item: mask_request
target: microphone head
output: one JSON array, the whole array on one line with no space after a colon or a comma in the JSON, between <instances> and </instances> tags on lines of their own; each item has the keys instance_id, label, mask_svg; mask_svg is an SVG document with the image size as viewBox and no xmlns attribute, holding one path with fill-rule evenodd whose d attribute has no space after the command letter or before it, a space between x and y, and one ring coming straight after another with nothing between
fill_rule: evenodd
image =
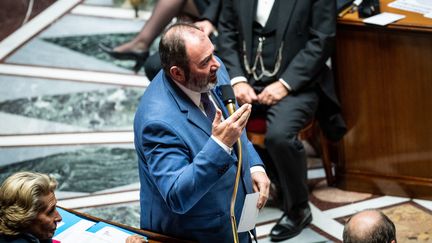
<instances>
[{"instance_id":1,"label":"microphone head","mask_svg":"<svg viewBox=\"0 0 432 243\"><path fill-rule=\"evenodd\" d=\"M235 97L234 92L231 85L222 85L220 86L221 90L222 98L224 104L226 105L230 103L234 104L235 102Z\"/></svg>"}]
</instances>

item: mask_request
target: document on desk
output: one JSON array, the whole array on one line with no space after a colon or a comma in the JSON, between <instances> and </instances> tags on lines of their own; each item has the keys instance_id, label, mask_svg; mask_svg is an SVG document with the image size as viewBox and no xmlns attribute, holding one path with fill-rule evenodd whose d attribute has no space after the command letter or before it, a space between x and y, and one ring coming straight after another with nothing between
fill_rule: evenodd
<instances>
[{"instance_id":1,"label":"document on desk","mask_svg":"<svg viewBox=\"0 0 432 243\"><path fill-rule=\"evenodd\" d=\"M76 241L75 237L78 237L85 232L89 228L91 227L96 223L88 220L82 219L81 220L77 222L73 225L69 227L54 237L54 239L59 241L62 243L69 243L86 242L84 241Z\"/></svg>"},{"instance_id":2,"label":"document on desk","mask_svg":"<svg viewBox=\"0 0 432 243\"><path fill-rule=\"evenodd\" d=\"M103 239L104 239L108 242L116 243L117 242L126 242L126 238L130 236L131 234L126 233L116 228L108 226L105 226L105 227L101 229L95 233L94 234L98 236Z\"/></svg>"},{"instance_id":3,"label":"document on desk","mask_svg":"<svg viewBox=\"0 0 432 243\"><path fill-rule=\"evenodd\" d=\"M61 243L65 243L63 242L70 243L116 243L125 242L125 240L121 241L111 241L105 238L95 234L91 232L83 231L85 232L80 232L79 234L73 235L67 238L62 240Z\"/></svg>"},{"instance_id":4,"label":"document on desk","mask_svg":"<svg viewBox=\"0 0 432 243\"><path fill-rule=\"evenodd\" d=\"M131 235L135 235L138 233L135 233L126 229L113 225L103 222L99 222L93 226L87 230L87 231L106 239L108 241L110 241L114 243L119 242L125 242L126 238ZM147 237L140 235L143 239L147 240Z\"/></svg>"},{"instance_id":5,"label":"document on desk","mask_svg":"<svg viewBox=\"0 0 432 243\"><path fill-rule=\"evenodd\" d=\"M405 15L396 14L384 12L381 13L368 18L364 18L363 22L369 24L373 24L383 26L387 25L403 18L405 18Z\"/></svg>"},{"instance_id":6,"label":"document on desk","mask_svg":"<svg viewBox=\"0 0 432 243\"><path fill-rule=\"evenodd\" d=\"M88 224L80 221L76 224L54 238L62 243L79 243L83 242L100 243L113 243L126 242L126 238L132 234L127 233L113 226L106 226L94 232L87 230L89 229ZM94 226L93 224L89 227ZM142 238L146 239L145 237Z\"/></svg>"},{"instance_id":7,"label":"document on desk","mask_svg":"<svg viewBox=\"0 0 432 243\"><path fill-rule=\"evenodd\" d=\"M388 6L394 8L418 13L422 14L426 17L432 15L432 1L430 0L397 0L389 3Z\"/></svg>"},{"instance_id":8,"label":"document on desk","mask_svg":"<svg viewBox=\"0 0 432 243\"><path fill-rule=\"evenodd\" d=\"M240 233L242 232L246 232L251 230L255 227L259 210L257 207L257 203L259 198L259 192L254 192L256 193L247 194L245 198L245 202L242 211L237 231Z\"/></svg>"}]
</instances>

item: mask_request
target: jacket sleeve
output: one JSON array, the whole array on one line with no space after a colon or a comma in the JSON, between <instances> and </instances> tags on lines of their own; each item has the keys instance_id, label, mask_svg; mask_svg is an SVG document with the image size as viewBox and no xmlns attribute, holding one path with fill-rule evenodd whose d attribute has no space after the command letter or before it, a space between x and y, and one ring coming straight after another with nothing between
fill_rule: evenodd
<instances>
[{"instance_id":1,"label":"jacket sleeve","mask_svg":"<svg viewBox=\"0 0 432 243\"><path fill-rule=\"evenodd\" d=\"M229 74L231 78L239 76L246 76L242 68L242 63L240 58L242 51L242 47L239 38L239 20L238 15L235 10L234 0L222 0L222 8L221 15L219 21L219 25L218 50L218 54L224 62Z\"/></svg>"},{"instance_id":2,"label":"jacket sleeve","mask_svg":"<svg viewBox=\"0 0 432 243\"><path fill-rule=\"evenodd\" d=\"M249 161L250 167L257 166L261 166L265 168L265 166L263 162L255 149L253 145L247 138L246 134L245 133L246 141L246 146L245 146L248 152L248 156L247 161Z\"/></svg>"},{"instance_id":3,"label":"jacket sleeve","mask_svg":"<svg viewBox=\"0 0 432 243\"><path fill-rule=\"evenodd\" d=\"M209 190L224 174L220 171L225 171L234 164L235 158L224 151L213 139L209 139L199 153L193 158L191 158L189 149L181 139L172 125L161 121L151 121L144 125L142 136L144 154L151 177L168 206L175 213L183 214L189 211Z\"/></svg>"},{"instance_id":4,"label":"jacket sleeve","mask_svg":"<svg viewBox=\"0 0 432 243\"><path fill-rule=\"evenodd\" d=\"M333 51L336 32L336 5L334 0L313 0L311 4L311 11L309 15L309 25L307 31L308 39L304 46L294 57L288 66L283 72L281 76L290 86L294 92L300 90L309 84L322 69Z\"/></svg>"},{"instance_id":5,"label":"jacket sleeve","mask_svg":"<svg viewBox=\"0 0 432 243\"><path fill-rule=\"evenodd\" d=\"M201 15L199 19L202 20L206 19L210 21L215 27L218 26L219 15L220 15L221 10L222 0L211 0L208 5L204 11Z\"/></svg>"}]
</instances>

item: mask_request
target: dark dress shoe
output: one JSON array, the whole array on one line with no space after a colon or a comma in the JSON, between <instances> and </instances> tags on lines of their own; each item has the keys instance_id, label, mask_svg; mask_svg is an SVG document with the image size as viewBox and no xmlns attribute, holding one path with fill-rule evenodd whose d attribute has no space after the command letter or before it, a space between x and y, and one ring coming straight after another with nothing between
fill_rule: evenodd
<instances>
[{"instance_id":1,"label":"dark dress shoe","mask_svg":"<svg viewBox=\"0 0 432 243\"><path fill-rule=\"evenodd\" d=\"M135 73L138 73L139 71L143 66L146 60L149 56L149 52L148 51L142 52L119 52L115 51L110 47L102 43L99 43L99 45L100 49L112 57L116 59L123 60L135 60L135 65L133 69Z\"/></svg>"},{"instance_id":2,"label":"dark dress shoe","mask_svg":"<svg viewBox=\"0 0 432 243\"><path fill-rule=\"evenodd\" d=\"M309 206L305 208L298 209L292 211L288 213L284 213L275 226L271 229L270 236L272 241L280 241L292 238L298 235L312 220L312 215Z\"/></svg>"}]
</instances>

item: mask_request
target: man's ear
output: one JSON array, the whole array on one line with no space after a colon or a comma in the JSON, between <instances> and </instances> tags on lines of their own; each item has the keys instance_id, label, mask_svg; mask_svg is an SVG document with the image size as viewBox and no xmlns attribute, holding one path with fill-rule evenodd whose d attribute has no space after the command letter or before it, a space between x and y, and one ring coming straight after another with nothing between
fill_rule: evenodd
<instances>
[{"instance_id":1,"label":"man's ear","mask_svg":"<svg viewBox=\"0 0 432 243\"><path fill-rule=\"evenodd\" d=\"M177 66L172 66L169 71L172 78L176 81L182 84L186 83L185 82L185 74L183 69Z\"/></svg>"}]
</instances>

